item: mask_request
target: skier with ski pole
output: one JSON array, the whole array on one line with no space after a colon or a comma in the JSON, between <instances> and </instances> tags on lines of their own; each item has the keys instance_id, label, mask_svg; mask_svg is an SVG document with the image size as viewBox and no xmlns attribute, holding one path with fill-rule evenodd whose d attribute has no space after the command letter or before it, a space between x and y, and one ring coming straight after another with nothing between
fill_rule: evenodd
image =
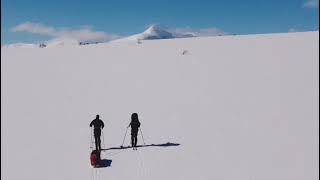
<instances>
[{"instance_id":1,"label":"skier with ski pole","mask_svg":"<svg viewBox=\"0 0 320 180\"><path fill-rule=\"evenodd\" d=\"M104 128L104 124L102 120L100 118L99 120L99 115L96 115L96 118L90 123L90 127L94 126L94 136L95 140L96 150L101 151L101 138L100 140L101 133L101 129L103 129Z\"/></svg>"},{"instance_id":2,"label":"skier with ski pole","mask_svg":"<svg viewBox=\"0 0 320 180\"><path fill-rule=\"evenodd\" d=\"M137 150L137 141L138 131L141 124L140 123L138 118L138 114L137 113L133 113L131 116L131 121L127 128L131 126L131 144L133 148L133 150Z\"/></svg>"}]
</instances>

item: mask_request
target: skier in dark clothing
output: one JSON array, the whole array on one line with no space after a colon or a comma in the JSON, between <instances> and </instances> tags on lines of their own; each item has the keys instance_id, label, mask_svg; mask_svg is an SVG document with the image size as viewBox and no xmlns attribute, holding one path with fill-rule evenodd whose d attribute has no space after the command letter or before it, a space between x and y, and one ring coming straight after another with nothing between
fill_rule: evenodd
<instances>
[{"instance_id":1,"label":"skier in dark clothing","mask_svg":"<svg viewBox=\"0 0 320 180\"><path fill-rule=\"evenodd\" d=\"M139 118L138 120L138 115L137 113L133 113L131 116L131 121L128 127L132 126L131 127L131 142L133 149L136 149L137 143L137 138L138 132L140 125Z\"/></svg>"},{"instance_id":2,"label":"skier in dark clothing","mask_svg":"<svg viewBox=\"0 0 320 180\"><path fill-rule=\"evenodd\" d=\"M101 150L101 142L100 138L101 134L101 129L104 128L104 124L102 120L100 118L99 120L99 115L96 115L96 117L90 124L90 126L91 128L93 124L94 128L94 134L95 140L96 150L102 151Z\"/></svg>"}]
</instances>

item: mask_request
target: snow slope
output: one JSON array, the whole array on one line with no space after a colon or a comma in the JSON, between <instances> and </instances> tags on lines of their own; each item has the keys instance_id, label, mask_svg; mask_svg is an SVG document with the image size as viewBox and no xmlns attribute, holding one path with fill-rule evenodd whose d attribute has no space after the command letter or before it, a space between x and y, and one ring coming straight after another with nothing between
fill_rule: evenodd
<instances>
[{"instance_id":1,"label":"snow slope","mask_svg":"<svg viewBox=\"0 0 320 180\"><path fill-rule=\"evenodd\" d=\"M24 44L26 43L17 43L5 45L4 45L0 48L41 48L41 44L45 46L45 48L47 48L59 46L79 46L79 41L75 39L65 38L57 38L48 41L44 43ZM88 44L90 43L81 42L84 44Z\"/></svg>"},{"instance_id":2,"label":"snow slope","mask_svg":"<svg viewBox=\"0 0 320 180\"><path fill-rule=\"evenodd\" d=\"M72 46L45 48L1 48L1 162L2 178L8 180L55 180L69 179L80 180L97 179L122 180L126 179L153 180L192 180L196 179L237 180L257 179L262 180L315 180L319 178L319 38L319 32L302 32L298 33L193 38L144 41L140 44L133 42L118 42L84 46ZM90 166L89 158L90 150L90 132L89 123L99 113L106 126L103 132L105 148L120 147L132 112L137 112L141 121L144 140L148 146L140 147L137 152L130 149L115 149L102 151L102 158L112 160L111 166L95 169ZM157 146L168 142L179 144L175 146ZM129 145L129 131L124 145ZM144 145L140 134L138 144Z\"/></svg>"},{"instance_id":3,"label":"snow slope","mask_svg":"<svg viewBox=\"0 0 320 180\"><path fill-rule=\"evenodd\" d=\"M29 43L31 44L23 43L15 43L13 44L4 45L0 48L35 48L39 46L35 44L33 44Z\"/></svg>"}]
</instances>

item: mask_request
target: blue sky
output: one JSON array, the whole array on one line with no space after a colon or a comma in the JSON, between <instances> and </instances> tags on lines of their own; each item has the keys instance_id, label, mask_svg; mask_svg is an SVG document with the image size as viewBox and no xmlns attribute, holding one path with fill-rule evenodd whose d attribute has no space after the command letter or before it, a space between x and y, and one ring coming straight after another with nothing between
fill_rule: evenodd
<instances>
[{"instance_id":1,"label":"blue sky","mask_svg":"<svg viewBox=\"0 0 320 180\"><path fill-rule=\"evenodd\" d=\"M62 34L71 34L76 33L76 36L94 36L98 38L101 34L105 38L130 35L141 32L152 24L159 24L166 27L194 30L216 28L224 32L231 34L245 34L270 33L294 31L307 31L319 29L319 0L219 0L156 0L158 1L147 0L61 0L1 0L1 44L6 44L20 42L38 42L58 37Z\"/></svg>"}]
</instances>

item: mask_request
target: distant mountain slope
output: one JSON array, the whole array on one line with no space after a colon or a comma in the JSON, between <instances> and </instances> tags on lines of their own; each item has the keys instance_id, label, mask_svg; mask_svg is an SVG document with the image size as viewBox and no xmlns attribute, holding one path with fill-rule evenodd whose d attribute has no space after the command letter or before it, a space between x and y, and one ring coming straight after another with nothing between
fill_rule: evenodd
<instances>
[{"instance_id":1,"label":"distant mountain slope","mask_svg":"<svg viewBox=\"0 0 320 180\"><path fill-rule=\"evenodd\" d=\"M35 48L39 46L37 44L27 43L13 43L15 44L10 44L1 46L1 48Z\"/></svg>"},{"instance_id":2,"label":"distant mountain slope","mask_svg":"<svg viewBox=\"0 0 320 180\"><path fill-rule=\"evenodd\" d=\"M144 31L144 32L127 37L116 40L114 41L118 41L137 40L145 40L164 39L181 38L190 37L196 37L195 35L188 33L185 34L181 33L173 33L163 29L158 26L153 25Z\"/></svg>"},{"instance_id":3,"label":"distant mountain slope","mask_svg":"<svg viewBox=\"0 0 320 180\"><path fill-rule=\"evenodd\" d=\"M192 37L196 37L196 35L189 33L173 33L163 29L158 26L153 25L144 31L144 32L127 37L121 38L113 41L116 42L126 41L139 40L146 40L165 39L179 38ZM15 44L3 45L2 48L37 48L42 47L71 46L75 46L91 44L97 44L95 43L81 42L75 39L67 39L62 38L58 39L54 39L44 43L34 44L17 43Z\"/></svg>"}]
</instances>

